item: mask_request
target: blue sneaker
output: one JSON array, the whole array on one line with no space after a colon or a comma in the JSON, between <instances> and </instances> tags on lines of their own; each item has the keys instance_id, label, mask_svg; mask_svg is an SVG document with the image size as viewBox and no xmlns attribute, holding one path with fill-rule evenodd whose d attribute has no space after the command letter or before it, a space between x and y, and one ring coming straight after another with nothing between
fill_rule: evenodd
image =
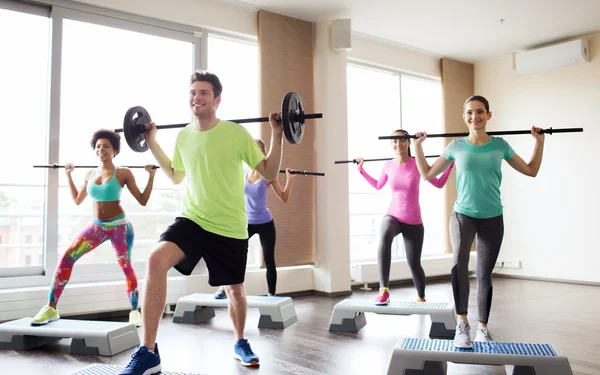
<instances>
[{"instance_id":1,"label":"blue sneaker","mask_svg":"<svg viewBox=\"0 0 600 375\"><path fill-rule=\"evenodd\" d=\"M259 366L259 358L253 352L247 339L241 339L234 345L234 358L241 361L242 365L250 367Z\"/></svg>"},{"instance_id":2,"label":"blue sneaker","mask_svg":"<svg viewBox=\"0 0 600 375\"><path fill-rule=\"evenodd\" d=\"M160 357L157 344L155 344L154 353L148 350L148 348L144 346L139 346L137 350L131 356L131 360L127 366L119 375L148 375L160 373L162 368L161 366Z\"/></svg>"}]
</instances>

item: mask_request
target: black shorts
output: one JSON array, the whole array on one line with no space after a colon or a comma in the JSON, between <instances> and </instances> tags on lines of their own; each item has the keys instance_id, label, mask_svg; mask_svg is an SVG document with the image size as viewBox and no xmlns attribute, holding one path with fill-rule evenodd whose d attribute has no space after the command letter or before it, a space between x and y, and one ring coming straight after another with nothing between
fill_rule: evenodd
<instances>
[{"instance_id":1,"label":"black shorts","mask_svg":"<svg viewBox=\"0 0 600 375\"><path fill-rule=\"evenodd\" d=\"M238 239L222 236L205 230L193 221L183 217L177 217L173 223L161 234L159 242L166 241L175 243L185 254L185 258L173 268L185 275L190 275L202 257L206 262L209 274L208 283L212 286L231 285L244 283L248 250L248 239Z\"/></svg>"}]
</instances>

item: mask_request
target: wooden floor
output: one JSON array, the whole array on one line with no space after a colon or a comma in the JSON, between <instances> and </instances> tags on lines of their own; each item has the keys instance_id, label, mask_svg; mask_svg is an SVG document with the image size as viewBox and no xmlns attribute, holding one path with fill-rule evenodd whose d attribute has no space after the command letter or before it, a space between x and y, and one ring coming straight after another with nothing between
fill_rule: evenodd
<instances>
[{"instance_id":1,"label":"wooden floor","mask_svg":"<svg viewBox=\"0 0 600 375\"><path fill-rule=\"evenodd\" d=\"M366 313L367 324L358 334L328 332L328 324L334 304L343 299L317 296L293 298L299 322L283 330L257 329L258 309L250 309L247 322L247 336L255 352L260 356L261 366L257 369L246 369L232 358L233 341L230 321L225 309L217 309L215 318L207 323L196 325L173 324L171 315L164 315L159 331L159 346L164 370L197 374L364 374L385 374L395 342L404 336L427 337L430 319L422 316L389 316ZM600 287L495 278L494 297L489 328L496 341L514 341L552 344L559 353L568 357L575 375L600 375ZM69 375L93 363L126 365L134 348L113 357L101 357L67 354L69 341L65 339L31 351L0 351L0 371L4 374L24 374ZM491 367L448 364L448 374L505 374L512 369L501 366ZM446 281L427 285L427 301L452 301L451 286ZM392 298L413 300L415 296L413 287L392 288ZM475 301L476 281L472 280L469 318L474 326L477 319ZM375 292L356 291L350 298L375 297Z\"/></svg>"}]
</instances>

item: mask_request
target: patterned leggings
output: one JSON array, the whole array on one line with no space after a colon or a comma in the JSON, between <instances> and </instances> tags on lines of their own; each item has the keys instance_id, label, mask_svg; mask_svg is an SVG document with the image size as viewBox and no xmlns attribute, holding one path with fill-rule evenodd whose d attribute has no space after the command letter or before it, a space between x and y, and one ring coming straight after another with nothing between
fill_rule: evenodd
<instances>
[{"instance_id":1,"label":"patterned leggings","mask_svg":"<svg viewBox=\"0 0 600 375\"><path fill-rule=\"evenodd\" d=\"M57 303L64 289L70 278L74 264L80 257L96 248L109 239L110 239L116 252L118 264L123 271L126 279L127 291L132 309L137 309L138 303L137 276L131 264L131 253L134 237L134 231L130 221L124 214L105 221L101 220L95 219L82 230L73 241L62 257L57 266L49 292L49 302Z\"/></svg>"}]
</instances>

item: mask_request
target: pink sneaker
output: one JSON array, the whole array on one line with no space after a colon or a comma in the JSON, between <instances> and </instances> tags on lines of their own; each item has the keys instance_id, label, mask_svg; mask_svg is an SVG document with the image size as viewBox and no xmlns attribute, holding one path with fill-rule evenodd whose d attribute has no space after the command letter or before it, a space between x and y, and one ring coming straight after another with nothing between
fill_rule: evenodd
<instances>
[{"instance_id":1,"label":"pink sneaker","mask_svg":"<svg viewBox=\"0 0 600 375\"><path fill-rule=\"evenodd\" d=\"M390 296L389 289L387 288L381 288L379 292L379 296L377 297L375 301L375 305L388 305L390 300Z\"/></svg>"}]
</instances>

